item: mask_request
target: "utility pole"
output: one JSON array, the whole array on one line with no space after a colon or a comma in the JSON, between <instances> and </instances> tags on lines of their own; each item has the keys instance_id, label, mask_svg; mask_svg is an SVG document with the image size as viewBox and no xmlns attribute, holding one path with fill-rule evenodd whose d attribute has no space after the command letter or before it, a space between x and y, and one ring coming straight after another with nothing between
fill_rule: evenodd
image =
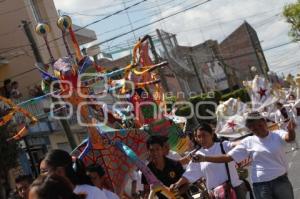
<instances>
[{"instance_id":1,"label":"utility pole","mask_svg":"<svg viewBox=\"0 0 300 199\"><path fill-rule=\"evenodd\" d=\"M22 20L22 25L27 38L28 38L29 41L34 54L34 56L37 62L40 63L44 64L40 53L31 31L29 27L29 23L25 20ZM71 147L73 150L77 146L74 138L72 134L71 129L67 120L63 119L60 119L60 122L67 137ZM56 98L52 98L53 103L54 102L58 100ZM27 148L28 152L30 153L30 148Z\"/></svg>"},{"instance_id":2,"label":"utility pole","mask_svg":"<svg viewBox=\"0 0 300 199\"><path fill-rule=\"evenodd\" d=\"M171 60L170 54L169 54L163 39L162 38L162 37L159 30L157 28L156 30L157 34L164 50L166 54L168 60ZM184 86L179 83L181 83L178 78L176 73L177 73L175 68L173 72L175 76L175 78L178 82L180 85L182 91L184 92L185 96L185 100L189 100L188 98L189 94L187 90L184 88L181 87ZM193 126L197 126L199 123L197 119L197 118L195 113L191 119ZM174 43L176 44L174 45L177 45L177 42ZM176 40L176 38L172 38L174 39Z\"/></svg>"},{"instance_id":3,"label":"utility pole","mask_svg":"<svg viewBox=\"0 0 300 199\"><path fill-rule=\"evenodd\" d=\"M162 85L166 92L169 92L170 90L167 83L165 76L164 71L163 69L159 69L159 74L161 79ZM158 29L156 31L158 35L159 39L160 40L163 47L166 53L168 58L169 58L169 53L168 55L167 49L163 41L162 40L161 34L160 33Z\"/></svg>"},{"instance_id":4,"label":"utility pole","mask_svg":"<svg viewBox=\"0 0 300 199\"><path fill-rule=\"evenodd\" d=\"M151 36L149 34L149 37L150 49L154 57L155 63L156 64L160 63L159 62L158 56L156 50Z\"/></svg>"},{"instance_id":5,"label":"utility pole","mask_svg":"<svg viewBox=\"0 0 300 199\"><path fill-rule=\"evenodd\" d=\"M212 55L213 59L213 63L214 61L218 61L223 69L224 69L224 72L227 79L227 81L229 88L230 91L233 91L233 85L231 80L231 76L229 74L228 67L221 57L220 58L220 53L219 48L214 45L215 46L207 46L210 48Z\"/></svg>"},{"instance_id":6,"label":"utility pole","mask_svg":"<svg viewBox=\"0 0 300 199\"><path fill-rule=\"evenodd\" d=\"M199 84L203 94L204 93L205 93L204 87L200 78L199 73L197 69L193 58L192 55L189 55L189 58L194 71L196 74L197 79Z\"/></svg>"},{"instance_id":7,"label":"utility pole","mask_svg":"<svg viewBox=\"0 0 300 199\"><path fill-rule=\"evenodd\" d=\"M25 20L22 20L21 22L26 35L30 43L35 58L38 63L43 63L43 61L38 48L35 41L33 36L29 27L29 23Z\"/></svg>"}]
</instances>

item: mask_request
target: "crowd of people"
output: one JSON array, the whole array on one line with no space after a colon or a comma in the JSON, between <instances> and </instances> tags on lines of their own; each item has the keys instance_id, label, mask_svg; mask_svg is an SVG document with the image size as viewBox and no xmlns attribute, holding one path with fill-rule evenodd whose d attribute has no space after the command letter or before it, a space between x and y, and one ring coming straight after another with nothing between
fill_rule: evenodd
<instances>
[{"instance_id":1,"label":"crowd of people","mask_svg":"<svg viewBox=\"0 0 300 199\"><path fill-rule=\"evenodd\" d=\"M286 130L279 130L269 131L267 125L267 121L259 112L252 112L248 114L246 121L246 126L252 134L241 140L237 141L220 141L216 136L212 125L203 123L196 127L192 135L192 139L194 144L190 152L184 156L176 155L170 150L166 137L155 135L148 138L146 145L150 157L145 162L154 175L159 179L164 186L172 192L176 193L177 197L187 199L192 198L190 185L200 180L205 181L207 198L212 195L216 198L226 198L235 199L244 199L252 193L252 188L256 199L294 199L292 184L289 181L287 173L288 171L285 149L285 144L295 140L295 123L289 120ZM105 171L100 165L94 164L84 167L81 161L74 159L66 151L60 150L52 150L46 154L45 158L40 162L40 176L33 181L29 176L19 176L16 180L16 188L19 195L22 199L110 199L124 198L126 194L119 196L107 186L105 178ZM132 189L126 198L148 198L151 186L149 184L146 177L142 174L139 178L134 178L133 182L142 184L143 188L137 190L137 185L132 185ZM249 186L248 182L239 178L236 164L251 158L251 178L252 186ZM162 192L155 195L159 199L165 199L166 197ZM138 175L139 171L133 171Z\"/></svg>"},{"instance_id":2,"label":"crowd of people","mask_svg":"<svg viewBox=\"0 0 300 199\"><path fill-rule=\"evenodd\" d=\"M17 81L13 81L10 79L6 79L3 81L3 85L4 86L0 87L0 96L17 101L22 99L23 95L20 91L19 87L19 83ZM40 85L34 85L29 88L28 89L28 93L30 97L38 97L44 95L44 93Z\"/></svg>"},{"instance_id":3,"label":"crowd of people","mask_svg":"<svg viewBox=\"0 0 300 199\"><path fill-rule=\"evenodd\" d=\"M18 99L22 97L22 93L19 90L19 85L17 81L13 81L10 79L5 79L3 85L4 86L0 88L0 95L7 98L12 99Z\"/></svg>"},{"instance_id":4,"label":"crowd of people","mask_svg":"<svg viewBox=\"0 0 300 199\"><path fill-rule=\"evenodd\" d=\"M214 124L202 123L196 127L191 135L192 145L189 152L180 155L170 149L167 137L156 135L150 136L146 143L148 157L145 163L158 180L171 192L176 194L177 198L189 199L193 198L191 193L195 183L202 182L206 187L202 192L201 197L221 199L244 199L248 198L265 199L294 199L293 188L288 176L288 164L285 150L287 143L293 143L296 136L295 129L300 123L295 124L293 117L288 109L289 103L295 104L295 96L289 95L287 102L275 102L275 111L251 112L246 117L245 125L251 134L243 139L236 141L230 141L217 138ZM108 199L131 198L135 199L148 198L151 190L151 186L144 175L138 170L132 171L128 176L130 184L125 185L131 189L125 193L115 193L107 183L104 169L98 164L85 165L79 160L71 156L68 152L56 149L48 152L40 164L40 175L34 181L31 176L18 176L15 180L18 198L25 199ZM18 82L7 79L0 91L2 96L12 99L20 99L22 95L18 88ZM250 178L251 186L246 178L241 178L237 170L239 163L244 161L251 162ZM43 94L39 87L33 87L29 95L36 97ZM278 130L270 130L267 123L271 121L275 124L280 124ZM163 192L157 192L156 199L167 199Z\"/></svg>"}]
</instances>

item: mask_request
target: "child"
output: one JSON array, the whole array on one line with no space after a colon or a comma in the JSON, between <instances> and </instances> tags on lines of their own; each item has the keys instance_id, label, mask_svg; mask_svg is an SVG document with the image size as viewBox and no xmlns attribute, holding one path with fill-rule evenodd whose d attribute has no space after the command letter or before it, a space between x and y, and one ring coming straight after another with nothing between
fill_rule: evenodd
<instances>
[{"instance_id":1,"label":"child","mask_svg":"<svg viewBox=\"0 0 300 199\"><path fill-rule=\"evenodd\" d=\"M176 182L179 180L184 172L184 168L182 166L180 162L170 159L166 157L166 151L165 144L166 146L166 141L165 137L159 136L151 136L147 141L147 148L149 152L151 162L147 165L155 176L167 187ZM144 175L142 177L142 184L144 184L144 188L146 196L150 191L150 186L147 181ZM165 199L166 197L159 193L157 195L159 199ZM182 196L182 197L187 198L187 196L183 195Z\"/></svg>"}]
</instances>

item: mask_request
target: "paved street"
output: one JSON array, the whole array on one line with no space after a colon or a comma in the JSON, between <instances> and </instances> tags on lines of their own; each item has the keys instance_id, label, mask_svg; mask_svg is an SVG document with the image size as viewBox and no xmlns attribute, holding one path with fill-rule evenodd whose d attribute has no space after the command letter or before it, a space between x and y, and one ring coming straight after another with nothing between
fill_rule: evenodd
<instances>
[{"instance_id":1,"label":"paved street","mask_svg":"<svg viewBox=\"0 0 300 199\"><path fill-rule=\"evenodd\" d=\"M293 185L295 197L295 199L300 199L300 161L300 149L293 151L291 151L291 146L288 146L288 150L289 168L289 177ZM297 140L299 144L300 142L300 135L298 135ZM295 144L291 145L294 146L295 146Z\"/></svg>"}]
</instances>

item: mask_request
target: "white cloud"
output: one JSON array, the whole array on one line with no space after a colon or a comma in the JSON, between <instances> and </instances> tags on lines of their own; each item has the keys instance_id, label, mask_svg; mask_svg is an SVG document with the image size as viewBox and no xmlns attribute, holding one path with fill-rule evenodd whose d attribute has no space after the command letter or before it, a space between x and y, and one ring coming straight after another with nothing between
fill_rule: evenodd
<instances>
[{"instance_id":1,"label":"white cloud","mask_svg":"<svg viewBox=\"0 0 300 199\"><path fill-rule=\"evenodd\" d=\"M158 28L162 28L170 32L177 34L177 38L180 44L185 45L194 45L208 39L215 39L220 41L228 35L245 20L246 20L255 28L262 43L262 48L268 48L291 40L288 36L289 25L285 23L281 16L275 16L275 14L281 13L285 4L294 2L297 0L217 0L213 0L208 3L186 12L170 18L159 23L152 25L150 29L154 30ZM112 8L118 8L110 6L119 3L122 9L122 0L55 0L55 3L58 8L68 12L77 12L94 9L94 10L86 12L87 14L104 13L110 12ZM300 54L294 44L293 47L289 46L282 48L272 50L265 52L267 61L272 64L272 70L284 71L279 64L293 63L297 61ZM146 4L156 7L157 16L144 20L141 25L169 15L190 5L194 5L200 2L199 0L180 1L175 0L171 3L165 3L165 5L158 7L156 5L168 1L148 0ZM125 15L121 15L110 21L110 26L105 26L101 23L92 27L97 32L105 32L105 30L121 26L128 23L125 19ZM82 25L89 23L99 17L90 18L82 16L77 16L77 21ZM129 12L133 20L147 16L148 10L143 16L143 12L138 15ZM130 26L126 29L122 28L119 32L125 32L130 30ZM295 52L295 57L287 56L291 51ZM104 35L109 38L118 34L114 33L111 35ZM139 0L131 0L130 3L131 5ZM134 27L140 26L133 23ZM123 41L128 40L127 36ZM122 43L122 40L117 41ZM288 58L286 61L285 56ZM100 8L97 10L94 8Z\"/></svg>"},{"instance_id":2,"label":"white cloud","mask_svg":"<svg viewBox=\"0 0 300 199\"><path fill-rule=\"evenodd\" d=\"M259 38L262 42L262 47L267 48L290 41L288 35L289 25L286 23L281 15L275 15L282 12L283 7L286 3L295 2L291 0L286 1L276 0L266 0L262 1L258 0L231 0L217 1L212 1L205 6L201 6L195 9L179 15L165 22L165 30L177 34L177 38L180 44L185 45L194 45L209 39L214 39L220 42L242 23L246 19L256 30ZM285 56L290 53L289 50L295 49L296 44L289 48L285 47L283 51L271 50L265 53L268 63L274 63L274 59L280 57ZM270 69L281 72L288 72L287 67L280 67L281 65L295 62L300 59L295 56L289 56L288 59L283 59L275 65L271 64ZM165 16L171 12L166 10L162 15ZM277 57L272 57L273 53L277 53ZM299 57L299 51L296 51Z\"/></svg>"}]
</instances>

